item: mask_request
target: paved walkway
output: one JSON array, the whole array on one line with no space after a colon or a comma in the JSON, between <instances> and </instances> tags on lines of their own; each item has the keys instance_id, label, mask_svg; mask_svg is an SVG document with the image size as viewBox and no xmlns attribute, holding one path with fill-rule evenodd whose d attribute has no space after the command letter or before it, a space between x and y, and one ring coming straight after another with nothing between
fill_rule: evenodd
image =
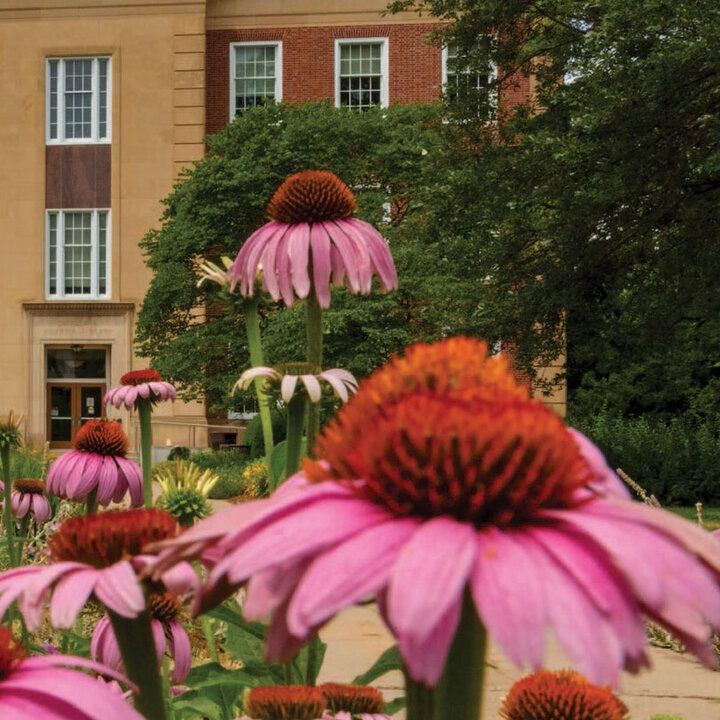
<instances>
[{"instance_id":1,"label":"paved walkway","mask_svg":"<svg viewBox=\"0 0 720 720\"><path fill-rule=\"evenodd\" d=\"M690 655L683 655L664 649L650 648L653 669L636 676L624 674L620 696L628 707L633 720L649 720L654 714L677 715L686 720L720 720L720 673L703 668ZM362 606L344 611L320 633L328 647L320 681L332 681L349 682L357 675L369 668L378 656L393 642L373 606ZM484 720L497 720L501 701L511 685L525 674L516 670L495 647L490 650L489 661L492 666L487 675ZM403 694L403 681L400 673L391 673L379 679L375 684L388 700ZM551 646L548 666L551 670L567 667L558 648ZM404 713L394 716L399 720L404 720Z\"/></svg>"}]
</instances>

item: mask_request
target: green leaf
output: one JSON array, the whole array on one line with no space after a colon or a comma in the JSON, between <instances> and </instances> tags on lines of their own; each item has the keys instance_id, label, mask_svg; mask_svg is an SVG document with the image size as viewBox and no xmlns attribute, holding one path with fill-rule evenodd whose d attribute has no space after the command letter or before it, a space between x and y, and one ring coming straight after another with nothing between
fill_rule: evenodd
<instances>
[{"instance_id":1,"label":"green leaf","mask_svg":"<svg viewBox=\"0 0 720 720\"><path fill-rule=\"evenodd\" d=\"M384 652L368 670L354 678L352 682L354 684L367 685L383 675L394 670L402 670L403 666L401 657L397 645L393 645Z\"/></svg>"},{"instance_id":2,"label":"green leaf","mask_svg":"<svg viewBox=\"0 0 720 720\"><path fill-rule=\"evenodd\" d=\"M204 695L192 691L188 691L172 701L171 708L176 720L197 720L198 717L208 720L227 720L221 707Z\"/></svg>"},{"instance_id":3,"label":"green leaf","mask_svg":"<svg viewBox=\"0 0 720 720\"><path fill-rule=\"evenodd\" d=\"M232 670L227 669L216 663L208 663L203 665L192 668L185 681L190 690L178 698L176 702L184 701L188 703L187 707L194 707L206 701L210 703L207 707L211 711L210 720L231 720L235 718L244 692L246 688L259 686L260 682L244 668ZM213 706L217 707L218 711L213 710Z\"/></svg>"},{"instance_id":4,"label":"green leaf","mask_svg":"<svg viewBox=\"0 0 720 720\"><path fill-rule=\"evenodd\" d=\"M402 709L406 706L406 697L401 697L393 700L387 703L384 707L382 712L388 715L392 715Z\"/></svg>"}]
</instances>

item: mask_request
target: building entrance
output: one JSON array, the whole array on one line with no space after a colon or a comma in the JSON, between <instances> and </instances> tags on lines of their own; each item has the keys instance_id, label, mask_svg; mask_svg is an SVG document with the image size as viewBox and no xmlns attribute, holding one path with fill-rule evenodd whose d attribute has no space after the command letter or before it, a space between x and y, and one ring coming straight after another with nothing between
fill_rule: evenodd
<instances>
[{"instance_id":1,"label":"building entrance","mask_svg":"<svg viewBox=\"0 0 720 720\"><path fill-rule=\"evenodd\" d=\"M76 345L70 348L47 349L47 439L52 449L70 448L78 430L87 420L105 417L105 410L102 400L107 388L106 374L107 362L107 350L102 348L84 348Z\"/></svg>"}]
</instances>

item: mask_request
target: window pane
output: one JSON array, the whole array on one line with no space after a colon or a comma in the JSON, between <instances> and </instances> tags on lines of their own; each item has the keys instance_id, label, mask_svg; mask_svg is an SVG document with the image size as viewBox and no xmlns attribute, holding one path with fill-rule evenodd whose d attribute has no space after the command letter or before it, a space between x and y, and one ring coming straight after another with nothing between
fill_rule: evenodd
<instances>
[{"instance_id":1,"label":"window pane","mask_svg":"<svg viewBox=\"0 0 720 720\"><path fill-rule=\"evenodd\" d=\"M57 294L57 214L53 213L48 216L48 291L51 296Z\"/></svg>"},{"instance_id":2,"label":"window pane","mask_svg":"<svg viewBox=\"0 0 720 720\"><path fill-rule=\"evenodd\" d=\"M108 59L100 59L98 62L99 67L98 71L99 85L98 118L98 138L107 138L107 121L108 99L107 87L108 87Z\"/></svg>"},{"instance_id":3,"label":"window pane","mask_svg":"<svg viewBox=\"0 0 720 720\"><path fill-rule=\"evenodd\" d=\"M49 140L69 141L80 140L109 140L110 94L110 58L68 58L66 59L51 59L47 61L48 73L48 122L47 135Z\"/></svg>"},{"instance_id":4,"label":"window pane","mask_svg":"<svg viewBox=\"0 0 720 720\"><path fill-rule=\"evenodd\" d=\"M276 98L276 45L235 46L235 109L236 113Z\"/></svg>"},{"instance_id":5,"label":"window pane","mask_svg":"<svg viewBox=\"0 0 720 720\"><path fill-rule=\"evenodd\" d=\"M98 261L98 293L104 296L107 292L107 212L98 212L98 250L97 255Z\"/></svg>"},{"instance_id":6,"label":"window pane","mask_svg":"<svg viewBox=\"0 0 720 720\"><path fill-rule=\"evenodd\" d=\"M46 370L48 379L60 378L73 379L104 379L106 375L106 350L94 348L81 349L61 348L47 349L47 361Z\"/></svg>"},{"instance_id":7,"label":"window pane","mask_svg":"<svg viewBox=\"0 0 720 720\"><path fill-rule=\"evenodd\" d=\"M89 295L91 291L91 269L90 265L91 251L91 212L69 212L64 215L65 222L64 233L64 291L66 295Z\"/></svg>"},{"instance_id":8,"label":"window pane","mask_svg":"<svg viewBox=\"0 0 720 720\"><path fill-rule=\"evenodd\" d=\"M58 70L59 62L55 60L49 62L49 136L52 140L57 138L58 106Z\"/></svg>"},{"instance_id":9,"label":"window pane","mask_svg":"<svg viewBox=\"0 0 720 720\"><path fill-rule=\"evenodd\" d=\"M340 104L356 109L364 110L380 103L382 99L381 87L382 83L382 43L359 43L355 44L343 43L340 47L340 75L339 79L340 93Z\"/></svg>"}]
</instances>

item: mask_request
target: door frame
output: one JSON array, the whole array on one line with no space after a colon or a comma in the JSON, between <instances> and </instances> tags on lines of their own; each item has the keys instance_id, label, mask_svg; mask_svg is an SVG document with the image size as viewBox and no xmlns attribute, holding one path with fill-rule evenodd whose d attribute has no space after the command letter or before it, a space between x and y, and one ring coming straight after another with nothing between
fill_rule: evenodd
<instances>
[{"instance_id":1,"label":"door frame","mask_svg":"<svg viewBox=\"0 0 720 720\"><path fill-rule=\"evenodd\" d=\"M100 411L96 418L106 418L105 406L102 400L107 388L107 383L93 380L87 381L81 379L65 380L61 378L54 378L46 382L46 437L51 449L72 449L75 437L81 425L82 410L81 403L82 389L87 387L94 388L99 388L101 392ZM71 441L51 441L52 406L51 401L51 391L52 387L71 387L71 393L70 409L71 413Z\"/></svg>"}]
</instances>

